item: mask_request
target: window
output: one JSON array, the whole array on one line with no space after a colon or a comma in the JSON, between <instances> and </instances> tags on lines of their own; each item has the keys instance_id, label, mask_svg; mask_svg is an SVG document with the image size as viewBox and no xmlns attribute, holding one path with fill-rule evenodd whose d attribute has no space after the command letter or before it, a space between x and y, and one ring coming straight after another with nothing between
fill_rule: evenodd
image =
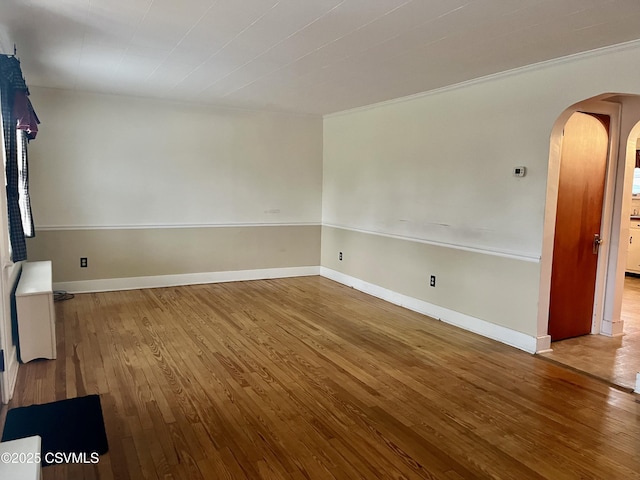
<instances>
[{"instance_id":1,"label":"window","mask_svg":"<svg viewBox=\"0 0 640 480\"><path fill-rule=\"evenodd\" d=\"M634 168L633 186L632 190L632 194L635 195L640 195L640 168Z\"/></svg>"}]
</instances>

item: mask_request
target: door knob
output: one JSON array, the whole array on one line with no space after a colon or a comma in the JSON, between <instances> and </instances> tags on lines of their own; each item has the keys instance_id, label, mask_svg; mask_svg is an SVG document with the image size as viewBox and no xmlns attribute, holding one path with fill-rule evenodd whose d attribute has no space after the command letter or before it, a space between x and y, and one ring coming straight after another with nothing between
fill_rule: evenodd
<instances>
[{"instance_id":1,"label":"door knob","mask_svg":"<svg viewBox=\"0 0 640 480\"><path fill-rule=\"evenodd\" d=\"M598 254L599 247L600 245L603 241L600 236L600 234L594 234L593 245L593 254Z\"/></svg>"}]
</instances>

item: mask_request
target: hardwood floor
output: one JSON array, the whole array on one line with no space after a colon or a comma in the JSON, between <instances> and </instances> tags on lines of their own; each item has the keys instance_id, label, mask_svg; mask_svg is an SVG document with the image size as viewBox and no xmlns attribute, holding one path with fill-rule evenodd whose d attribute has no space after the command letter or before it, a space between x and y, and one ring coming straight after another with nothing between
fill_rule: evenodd
<instances>
[{"instance_id":1,"label":"hardwood floor","mask_svg":"<svg viewBox=\"0 0 640 480\"><path fill-rule=\"evenodd\" d=\"M624 335L612 338L601 335L588 335L555 342L552 345L552 351L541 356L578 370L631 391L635 388L636 374L640 369L640 277L627 276L625 279L621 317L624 321Z\"/></svg>"},{"instance_id":2,"label":"hardwood floor","mask_svg":"<svg viewBox=\"0 0 640 480\"><path fill-rule=\"evenodd\" d=\"M515 479L640 478L640 404L637 397L531 355L428 318L319 277L299 278L80 295L57 305L58 360L22 364L12 408L99 392L101 396L110 450L98 464L45 467L43 479L375 479L457 479L494 478Z\"/></svg>"}]
</instances>

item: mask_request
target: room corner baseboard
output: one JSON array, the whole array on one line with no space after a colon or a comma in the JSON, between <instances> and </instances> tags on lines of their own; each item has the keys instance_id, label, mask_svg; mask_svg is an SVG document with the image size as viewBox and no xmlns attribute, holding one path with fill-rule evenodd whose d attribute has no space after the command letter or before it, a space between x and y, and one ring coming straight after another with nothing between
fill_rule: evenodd
<instances>
[{"instance_id":1,"label":"room corner baseboard","mask_svg":"<svg viewBox=\"0 0 640 480\"><path fill-rule=\"evenodd\" d=\"M14 346L7 352L5 352L5 362L6 360L5 372L8 376L7 380L8 384L8 392L3 392L3 398L1 399L1 403L8 404L11 399L12 399L17 379L19 366L19 362L17 358L17 350L15 346Z\"/></svg>"},{"instance_id":2,"label":"room corner baseboard","mask_svg":"<svg viewBox=\"0 0 640 480\"><path fill-rule=\"evenodd\" d=\"M382 299L389 302L431 317L491 339L498 341L530 353L535 353L538 346L538 338L458 312L412 297L401 294L385 288L325 267L320 267L320 275L363 292Z\"/></svg>"},{"instance_id":3,"label":"room corner baseboard","mask_svg":"<svg viewBox=\"0 0 640 480\"><path fill-rule=\"evenodd\" d=\"M320 275L384 300L464 329L531 353L544 349L548 342L547 336L537 338L517 331L411 297L393 291L325 267L315 266L294 267L214 272L103 279L63 282L55 282L53 286L54 290L62 290L72 293L86 293L168 287L186 285L242 281Z\"/></svg>"},{"instance_id":4,"label":"room corner baseboard","mask_svg":"<svg viewBox=\"0 0 640 480\"><path fill-rule=\"evenodd\" d=\"M87 293L155 288L201 284L268 279L320 275L320 266L304 266L302 267L291 267L233 271L213 272L133 277L102 279L64 282L54 282L53 286L54 290L62 290L72 293Z\"/></svg>"}]
</instances>

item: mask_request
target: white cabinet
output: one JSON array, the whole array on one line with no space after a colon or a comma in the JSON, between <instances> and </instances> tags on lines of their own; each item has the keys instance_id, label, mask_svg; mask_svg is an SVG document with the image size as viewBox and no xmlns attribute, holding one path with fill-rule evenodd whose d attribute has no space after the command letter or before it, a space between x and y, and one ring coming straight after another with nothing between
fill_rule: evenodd
<instances>
[{"instance_id":1,"label":"white cabinet","mask_svg":"<svg viewBox=\"0 0 640 480\"><path fill-rule=\"evenodd\" d=\"M634 273L640 274L640 220L631 220L629 235L630 237L628 249L626 271Z\"/></svg>"},{"instance_id":2,"label":"white cabinet","mask_svg":"<svg viewBox=\"0 0 640 480\"><path fill-rule=\"evenodd\" d=\"M42 261L40 262L27 262L23 264L21 276L15 293L16 301L20 360L24 363L39 358L56 359L55 313L53 299L51 261Z\"/></svg>"}]
</instances>

